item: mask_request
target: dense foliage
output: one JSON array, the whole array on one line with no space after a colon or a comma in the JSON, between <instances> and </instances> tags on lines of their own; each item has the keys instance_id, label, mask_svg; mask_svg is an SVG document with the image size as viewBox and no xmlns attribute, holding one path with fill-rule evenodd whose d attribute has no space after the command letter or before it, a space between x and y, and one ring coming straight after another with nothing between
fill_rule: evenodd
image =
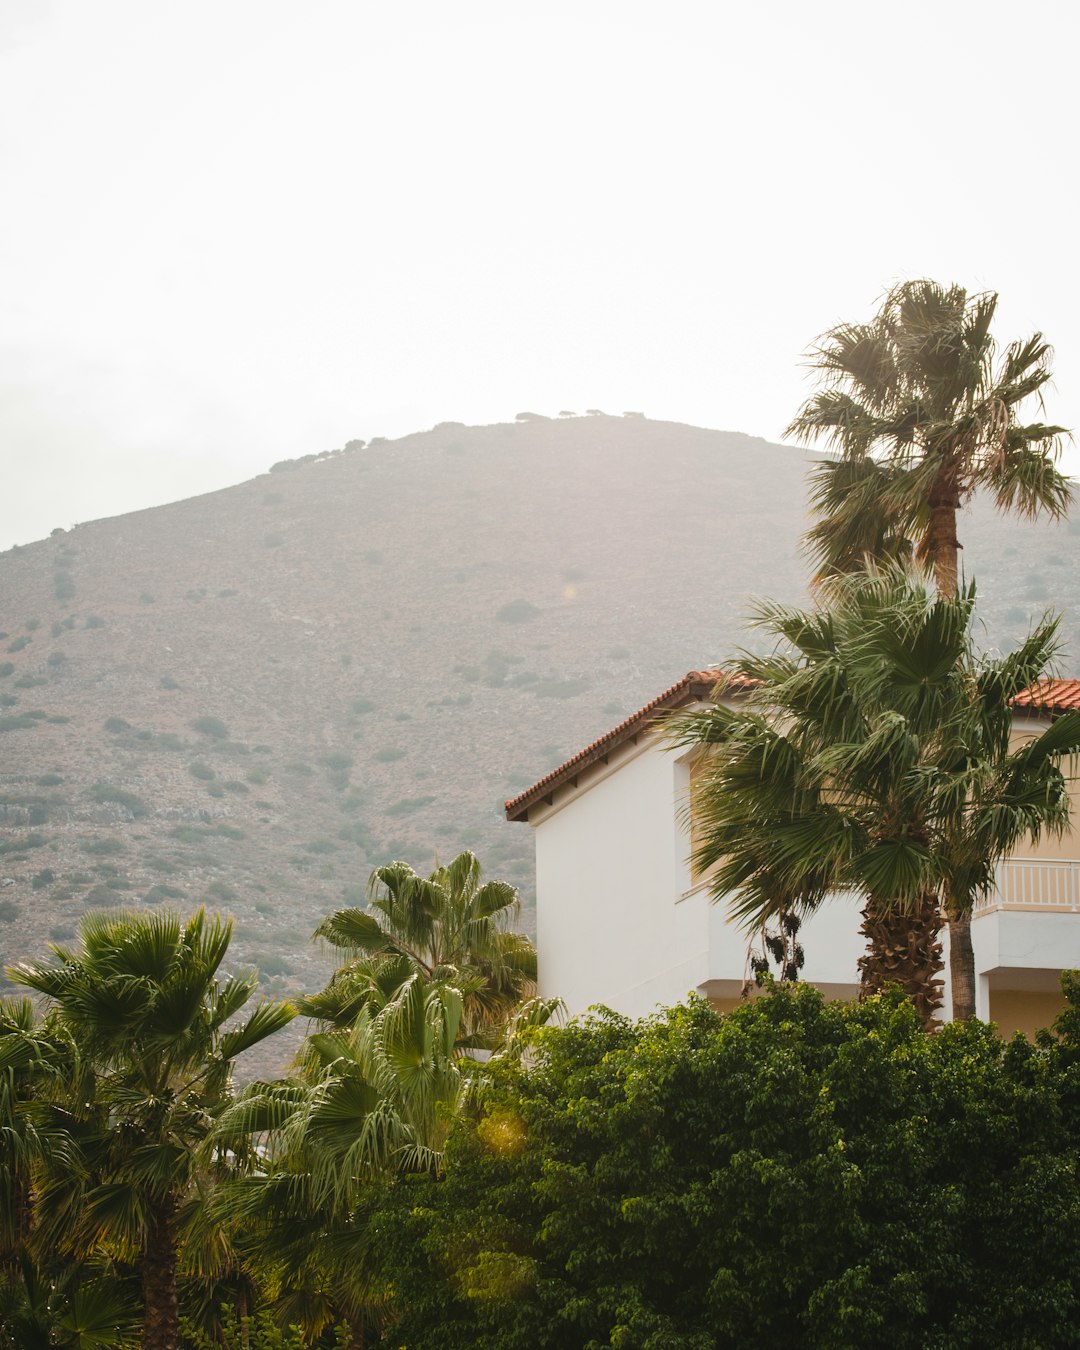
<instances>
[{"instance_id":1,"label":"dense foliage","mask_svg":"<svg viewBox=\"0 0 1080 1350\"><path fill-rule=\"evenodd\" d=\"M451 1139L445 1181L404 1181L386 1189L370 1220L369 1246L393 1273L398 1315L385 1344L420 1349L533 1350L607 1345L644 1350L702 1350L730 1346L896 1347L1063 1346L1080 1343L1080 1009L1074 980L1060 1038L1004 1044L982 1023L955 1024L926 1037L910 1005L895 993L858 1004L826 1004L812 988L780 988L723 1016L698 1001L635 1026L610 1013L539 1035L531 1066L501 1069L481 1110L459 1124Z\"/></svg>"}]
</instances>

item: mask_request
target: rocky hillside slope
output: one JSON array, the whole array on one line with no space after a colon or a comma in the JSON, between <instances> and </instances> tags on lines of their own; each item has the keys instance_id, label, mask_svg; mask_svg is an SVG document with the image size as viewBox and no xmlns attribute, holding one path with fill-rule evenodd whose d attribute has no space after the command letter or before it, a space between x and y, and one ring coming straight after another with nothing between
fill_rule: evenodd
<instances>
[{"instance_id":1,"label":"rocky hillside slope","mask_svg":"<svg viewBox=\"0 0 1080 1350\"><path fill-rule=\"evenodd\" d=\"M750 595L804 596L805 454L740 435L642 419L593 416L471 428L449 423L425 433L282 466L234 489L83 526L0 557L0 958L11 963L69 937L87 906L208 902L237 916L237 956L256 963L276 993L320 983L326 967L308 937L321 915L357 897L376 862L401 856L423 870L466 846L521 889L532 926L531 839L527 826L505 824L501 803L690 668L718 660L747 637L741 623ZM987 645L1007 646L1025 631L1031 611L1073 604L1080 537L1071 527L1002 522L978 503L962 527L966 567L980 578ZM1066 631L1080 672L1080 628L1070 615Z\"/></svg>"}]
</instances>

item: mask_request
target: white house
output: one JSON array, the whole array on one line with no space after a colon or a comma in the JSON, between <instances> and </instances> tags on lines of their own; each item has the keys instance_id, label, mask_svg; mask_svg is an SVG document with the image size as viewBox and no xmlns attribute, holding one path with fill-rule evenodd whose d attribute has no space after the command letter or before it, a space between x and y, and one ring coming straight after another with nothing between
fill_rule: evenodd
<instances>
[{"instance_id":1,"label":"white house","mask_svg":"<svg viewBox=\"0 0 1080 1350\"><path fill-rule=\"evenodd\" d=\"M505 805L508 819L533 826L536 846L537 938L541 993L561 995L573 1014L599 1002L636 1017L698 991L722 1009L738 1002L747 974L747 936L728 921L723 905L709 903L707 882L690 874L687 818L692 754L667 748L657 728L660 714L709 700L720 672L695 670ZM1023 851L1000 866L996 890L980 907L972 925L979 1016L994 1018L1004 1034L1048 1025L1062 1005L1058 980L1062 969L1080 968L1080 795L1073 813L1075 833ZM857 898L836 897L805 922L800 937L807 958L802 976L831 997L851 997L857 992L857 960L861 952ZM1040 730L1047 719L1080 706L1080 680L1054 680L1016 700L1016 736Z\"/></svg>"}]
</instances>

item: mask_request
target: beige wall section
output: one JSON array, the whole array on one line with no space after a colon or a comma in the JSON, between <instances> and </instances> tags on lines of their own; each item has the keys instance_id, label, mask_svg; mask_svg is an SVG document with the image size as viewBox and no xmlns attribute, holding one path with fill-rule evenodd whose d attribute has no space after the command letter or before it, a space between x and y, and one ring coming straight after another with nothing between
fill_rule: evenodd
<instances>
[{"instance_id":1,"label":"beige wall section","mask_svg":"<svg viewBox=\"0 0 1080 1350\"><path fill-rule=\"evenodd\" d=\"M1080 860L1080 778L1074 777L1069 787L1070 803L1070 826L1060 839L1045 835L1037 847L1027 840L1014 851L1014 857L1043 858L1057 860ZM1040 735L1050 725L1048 721L1016 721L1011 742L1013 748ZM1080 764L1072 765L1066 764L1065 771L1067 776L1080 775Z\"/></svg>"},{"instance_id":2,"label":"beige wall section","mask_svg":"<svg viewBox=\"0 0 1080 1350\"><path fill-rule=\"evenodd\" d=\"M999 1033L1007 1039L1018 1031L1032 1039L1036 1030L1049 1027L1065 1006L1064 997L1058 993L1033 992L1014 990L990 990L990 1018L997 1024Z\"/></svg>"}]
</instances>

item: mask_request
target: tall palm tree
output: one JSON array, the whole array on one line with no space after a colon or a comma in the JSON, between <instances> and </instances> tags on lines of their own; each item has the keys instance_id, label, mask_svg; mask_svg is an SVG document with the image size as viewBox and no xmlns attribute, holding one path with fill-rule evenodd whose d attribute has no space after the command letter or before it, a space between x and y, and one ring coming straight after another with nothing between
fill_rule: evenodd
<instances>
[{"instance_id":1,"label":"tall palm tree","mask_svg":"<svg viewBox=\"0 0 1080 1350\"><path fill-rule=\"evenodd\" d=\"M346 908L329 915L315 933L350 959L336 972L326 989L300 1002L300 1011L339 1028L350 1026L363 1009L376 1011L386 1006L415 974L430 982L452 985L463 999L456 1037L457 1048L494 1048L503 1025L521 1003L536 993L536 952L529 938L509 929L519 911L519 898L514 887L500 880L483 881L479 861L466 850L424 879L404 862L393 862L374 870L368 883L369 909Z\"/></svg>"},{"instance_id":2,"label":"tall palm tree","mask_svg":"<svg viewBox=\"0 0 1080 1350\"><path fill-rule=\"evenodd\" d=\"M1065 515L1072 498L1071 482L1055 467L1065 429L1039 420L1021 421L1022 407L1031 399L1042 412L1042 392L1051 377L1052 349L1040 333L1012 343L1002 353L990 331L999 297L993 292L969 295L964 288L921 279L894 286L869 323L840 325L821 336L810 362L821 374L824 387L803 406L786 431L791 436L827 444L838 456L815 467L811 500L821 519L806 536L822 580L872 561L903 560L913 555L930 566L941 594L956 595L959 584L957 514L977 487L988 490L999 509L1029 517ZM951 981L954 993L954 1016L963 1019L974 1013L974 959L970 936L971 910L962 905L949 911Z\"/></svg>"},{"instance_id":3,"label":"tall palm tree","mask_svg":"<svg viewBox=\"0 0 1080 1350\"><path fill-rule=\"evenodd\" d=\"M826 444L839 456L814 467L814 504L823 518L807 536L822 576L860 566L867 554L876 560L901 557L913 548L918 558L931 566L940 592L952 596L958 589L957 512L977 488L987 488L999 508L1028 516L1065 514L1071 499L1070 481L1055 467L1065 429L1040 421L1021 421L1022 406L1030 399L1042 411L1042 391L1051 377L1052 349L1040 333L1012 343L1002 353L990 331L999 298L993 292L970 295L965 289L923 279L904 282L888 292L877 314L868 323L842 324L825 333L811 353L811 365L821 373L823 388L805 404L787 429L788 436Z\"/></svg>"},{"instance_id":4,"label":"tall palm tree","mask_svg":"<svg viewBox=\"0 0 1080 1350\"><path fill-rule=\"evenodd\" d=\"M735 708L719 704L676 717L670 730L675 743L706 746L711 762L693 801L701 841L694 857L699 869L715 868L710 893L729 902L733 915L753 930L790 912L810 913L838 890L864 895L863 930L869 947L860 965L862 991L869 994L896 980L910 994L927 1025L941 1003L940 902L969 904L992 883L994 865L1026 833L1061 832L1068 818L1068 792L1060 762L1080 749L1080 714L1063 718L1029 745L1009 751L1010 699L1041 673L1054 650L1054 622L1044 623L1021 649L1000 661L978 660L971 646L974 585L956 597L935 595L894 567L839 579L824 606L811 612L762 604L756 622L779 643L771 656L745 655L730 667L731 676L757 682L755 692Z\"/></svg>"},{"instance_id":5,"label":"tall palm tree","mask_svg":"<svg viewBox=\"0 0 1080 1350\"><path fill-rule=\"evenodd\" d=\"M54 1017L77 1051L66 1093L54 1102L54 1120L65 1124L71 1144L61 1157L42 1159L37 1221L42 1241L78 1260L102 1251L139 1267L144 1303L142 1337L143 1350L176 1350L180 1336L176 1283L179 1212L199 1182L199 1148L230 1096L231 1069L236 1056L286 1025L296 1013L289 1005L261 1002L240 1023L235 1020L255 991L255 974L217 978L231 937L231 923L199 911L185 921L174 913L116 913L84 917L75 949L52 948L52 961L14 967L10 977L50 999Z\"/></svg>"}]
</instances>

